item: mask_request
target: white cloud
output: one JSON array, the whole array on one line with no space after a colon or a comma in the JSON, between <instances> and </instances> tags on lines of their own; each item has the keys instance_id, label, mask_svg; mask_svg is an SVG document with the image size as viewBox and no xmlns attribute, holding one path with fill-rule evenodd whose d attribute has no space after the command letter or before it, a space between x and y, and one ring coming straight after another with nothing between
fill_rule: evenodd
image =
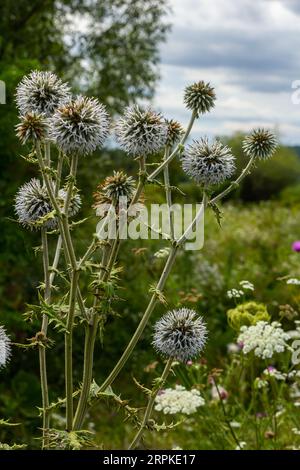
<instances>
[{"instance_id":1,"label":"white cloud","mask_svg":"<svg viewBox=\"0 0 300 470\"><path fill-rule=\"evenodd\" d=\"M264 125L279 128L283 142L291 144L300 143L300 105L292 105L291 96L292 92L291 85L293 81L300 78L299 58L300 44L299 24L300 4L293 0L212 0L170 0L173 11L170 19L173 24L172 32L161 50L162 63L161 70L162 77L156 94L155 105L161 109L168 118L172 117L186 123L189 118L189 112L185 110L182 100L184 87L191 82L202 79L209 81L215 86L218 99L214 111L200 118L195 128L195 136L205 133L211 135L229 134L238 130L249 131L253 126Z\"/></svg>"}]
</instances>

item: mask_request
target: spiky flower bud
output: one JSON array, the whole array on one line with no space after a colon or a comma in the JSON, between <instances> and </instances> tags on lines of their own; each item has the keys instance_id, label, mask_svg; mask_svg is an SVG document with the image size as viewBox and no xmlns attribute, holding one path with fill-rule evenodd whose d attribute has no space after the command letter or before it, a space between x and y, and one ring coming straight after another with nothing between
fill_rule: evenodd
<instances>
[{"instance_id":1,"label":"spiky flower bud","mask_svg":"<svg viewBox=\"0 0 300 470\"><path fill-rule=\"evenodd\" d=\"M213 87L211 87L210 83L205 83L204 81L200 81L185 88L184 97L184 102L189 110L190 109L196 113L196 117L199 117L199 115L210 111L214 107L216 98L215 92Z\"/></svg>"},{"instance_id":2,"label":"spiky flower bud","mask_svg":"<svg viewBox=\"0 0 300 470\"><path fill-rule=\"evenodd\" d=\"M116 124L115 130L118 142L125 151L133 156L145 156L157 152L166 144L168 129L164 119L160 113L157 113L150 108L144 109L136 106L126 108L124 116L119 119Z\"/></svg>"},{"instance_id":3,"label":"spiky flower bud","mask_svg":"<svg viewBox=\"0 0 300 470\"><path fill-rule=\"evenodd\" d=\"M168 127L166 146L173 147L180 139L184 133L184 131L181 125L178 121L172 120L173 119L169 120L166 119L165 121Z\"/></svg>"},{"instance_id":4,"label":"spiky flower bud","mask_svg":"<svg viewBox=\"0 0 300 470\"><path fill-rule=\"evenodd\" d=\"M232 175L235 169L235 158L232 154L231 149L217 140L210 145L207 138L201 138L200 141L194 141L185 151L182 157L182 167L186 174L191 177L197 182L206 185L211 185L220 184Z\"/></svg>"},{"instance_id":5,"label":"spiky flower bud","mask_svg":"<svg viewBox=\"0 0 300 470\"><path fill-rule=\"evenodd\" d=\"M28 76L25 76L19 84L16 91L16 102L20 112L20 114L33 113L43 114L46 116L51 116L55 109L70 99L71 95L69 86L61 81L56 75L51 72L32 71Z\"/></svg>"},{"instance_id":6,"label":"spiky flower bud","mask_svg":"<svg viewBox=\"0 0 300 470\"><path fill-rule=\"evenodd\" d=\"M0 368L5 366L7 363L10 357L11 351L11 342L5 331L4 327L0 326Z\"/></svg>"},{"instance_id":7,"label":"spiky flower bud","mask_svg":"<svg viewBox=\"0 0 300 470\"><path fill-rule=\"evenodd\" d=\"M20 117L20 123L16 126L16 130L17 136L24 145L28 141L40 141L44 140L47 136L48 128L48 122L46 118L45 118L43 114L39 114L35 112L28 112Z\"/></svg>"},{"instance_id":8,"label":"spiky flower bud","mask_svg":"<svg viewBox=\"0 0 300 470\"><path fill-rule=\"evenodd\" d=\"M75 100L71 101L57 109L50 121L50 135L52 139L63 152L67 154L77 153L75 154L87 155L91 153L102 146L109 130L109 119L105 106L100 103L97 99L79 96Z\"/></svg>"},{"instance_id":9,"label":"spiky flower bud","mask_svg":"<svg viewBox=\"0 0 300 470\"><path fill-rule=\"evenodd\" d=\"M171 357L180 361L185 362L199 355L205 345L207 337L207 328L202 318L197 316L197 313L193 310L185 308L180 309L167 312L160 320L156 322L154 329L154 336L153 345L156 350L164 356Z\"/></svg>"},{"instance_id":10,"label":"spiky flower bud","mask_svg":"<svg viewBox=\"0 0 300 470\"><path fill-rule=\"evenodd\" d=\"M17 194L15 200L15 209L19 222L25 227L31 229L38 229L42 226L50 230L57 228L57 218L50 215L53 210L53 208L45 186L42 186L39 180L35 178L21 186ZM74 216L79 210L81 203L80 195L76 194L70 201L69 210L69 216ZM66 191L62 189L59 192L59 196L58 201L62 209L66 196ZM38 223L42 218L46 218L49 214L49 219L40 224Z\"/></svg>"},{"instance_id":11,"label":"spiky flower bud","mask_svg":"<svg viewBox=\"0 0 300 470\"><path fill-rule=\"evenodd\" d=\"M127 204L130 204L135 192L136 187L134 179L132 177L128 176L122 171L118 172L114 171L114 174L105 178L104 182L98 185L96 192L94 194L94 198L95 202L93 206L96 210L101 208L104 204L110 206L112 203L118 210L117 206L121 197L127 197ZM102 211L101 214L106 213Z\"/></svg>"},{"instance_id":12,"label":"spiky flower bud","mask_svg":"<svg viewBox=\"0 0 300 470\"><path fill-rule=\"evenodd\" d=\"M263 159L267 159L271 157L274 153L276 149L278 144L276 137L270 130L266 129L259 128L255 130L243 140L243 148L248 157L253 157Z\"/></svg>"}]
</instances>

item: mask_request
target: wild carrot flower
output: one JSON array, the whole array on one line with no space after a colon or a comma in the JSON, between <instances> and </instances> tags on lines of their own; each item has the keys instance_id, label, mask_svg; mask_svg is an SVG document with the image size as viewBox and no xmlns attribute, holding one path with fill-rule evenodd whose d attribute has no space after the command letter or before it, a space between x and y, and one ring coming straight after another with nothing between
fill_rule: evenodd
<instances>
[{"instance_id":1,"label":"wild carrot flower","mask_svg":"<svg viewBox=\"0 0 300 470\"><path fill-rule=\"evenodd\" d=\"M34 113L43 114L46 116L51 116L56 109L58 107L69 100L71 96L69 86L61 81L56 75L51 72L32 71L29 75L24 77L17 88L16 97L17 106L21 115L28 113Z\"/></svg>"},{"instance_id":2,"label":"wild carrot flower","mask_svg":"<svg viewBox=\"0 0 300 470\"><path fill-rule=\"evenodd\" d=\"M248 327L243 325L240 330L240 334L237 341L243 343L243 353L246 354L253 351L256 356L263 359L272 358L274 354L282 352L286 349L289 336L282 328L280 323L276 322L269 323L265 321L260 321L256 324Z\"/></svg>"},{"instance_id":3,"label":"wild carrot flower","mask_svg":"<svg viewBox=\"0 0 300 470\"><path fill-rule=\"evenodd\" d=\"M185 308L180 309L167 312L160 320L156 322L154 329L154 336L153 345L158 352L167 357L172 357L180 361L185 362L199 355L205 346L207 335L207 328L201 317L198 317L195 311Z\"/></svg>"},{"instance_id":4,"label":"wild carrot flower","mask_svg":"<svg viewBox=\"0 0 300 470\"><path fill-rule=\"evenodd\" d=\"M205 402L201 395L199 391L194 389L190 390L186 390L185 387L176 384L175 389L170 388L163 390L156 396L155 401L156 405L155 406L155 411L161 411L165 414L171 414L182 413L188 415L195 413L200 406L204 406Z\"/></svg>"},{"instance_id":5,"label":"wild carrot flower","mask_svg":"<svg viewBox=\"0 0 300 470\"><path fill-rule=\"evenodd\" d=\"M248 136L244 139L243 144L243 148L246 154L250 157L255 157L261 159L267 159L273 155L277 147L277 140L275 135L271 131L264 129L259 128L255 130Z\"/></svg>"},{"instance_id":6,"label":"wild carrot flower","mask_svg":"<svg viewBox=\"0 0 300 470\"><path fill-rule=\"evenodd\" d=\"M102 146L109 130L109 118L105 107L97 99L80 96L58 108L50 120L50 137L64 153L69 154L75 153L82 155L86 155L91 153Z\"/></svg>"},{"instance_id":7,"label":"wild carrot flower","mask_svg":"<svg viewBox=\"0 0 300 470\"><path fill-rule=\"evenodd\" d=\"M215 92L213 87L211 87L210 83L205 83L204 81L200 81L185 88L184 97L184 102L189 110L190 109L196 113L196 117L199 117L199 115L210 111L214 107L216 98Z\"/></svg>"},{"instance_id":8,"label":"wild carrot flower","mask_svg":"<svg viewBox=\"0 0 300 470\"><path fill-rule=\"evenodd\" d=\"M118 142L125 151L135 157L138 156L145 156L157 152L166 144L168 133L168 127L161 114L154 111L149 107L145 109L137 106L133 106L131 107L127 107L123 116L117 121L115 129Z\"/></svg>"},{"instance_id":9,"label":"wild carrot flower","mask_svg":"<svg viewBox=\"0 0 300 470\"><path fill-rule=\"evenodd\" d=\"M232 154L231 149L217 140L210 145L207 138L201 138L200 141L194 141L185 151L182 157L182 167L186 174L194 179L198 183L206 185L213 185L220 184L231 176L235 169L235 158Z\"/></svg>"},{"instance_id":10,"label":"wild carrot flower","mask_svg":"<svg viewBox=\"0 0 300 470\"><path fill-rule=\"evenodd\" d=\"M5 331L4 327L0 325L0 368L5 366L7 363L9 359L11 352L11 342L8 336Z\"/></svg>"}]
</instances>

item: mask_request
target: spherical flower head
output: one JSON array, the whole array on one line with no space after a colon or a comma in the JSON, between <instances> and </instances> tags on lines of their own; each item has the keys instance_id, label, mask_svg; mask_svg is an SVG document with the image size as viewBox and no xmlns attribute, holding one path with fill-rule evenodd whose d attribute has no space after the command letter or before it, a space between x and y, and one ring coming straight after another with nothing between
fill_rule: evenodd
<instances>
[{"instance_id":1,"label":"spherical flower head","mask_svg":"<svg viewBox=\"0 0 300 470\"><path fill-rule=\"evenodd\" d=\"M195 141L187 148L182 156L182 167L186 174L194 179L198 183L205 185L215 185L223 182L230 177L231 177L235 169L235 158L232 154L231 149L217 140L210 145L207 138L201 138L200 141Z\"/></svg>"},{"instance_id":2,"label":"spherical flower head","mask_svg":"<svg viewBox=\"0 0 300 470\"><path fill-rule=\"evenodd\" d=\"M74 154L87 155L102 147L109 131L109 118L105 106L100 103L97 99L79 96L76 99L58 108L50 120L50 137L65 154Z\"/></svg>"},{"instance_id":3,"label":"spherical flower head","mask_svg":"<svg viewBox=\"0 0 300 470\"><path fill-rule=\"evenodd\" d=\"M11 343L10 339L6 333L4 327L0 326L0 368L4 367L7 363L10 357L11 351Z\"/></svg>"},{"instance_id":4,"label":"spherical flower head","mask_svg":"<svg viewBox=\"0 0 300 470\"><path fill-rule=\"evenodd\" d=\"M73 195L72 196L69 203L68 216L70 217L74 217L79 211L81 207L82 203L80 195L77 193ZM64 204L67 196L67 193L65 189L60 189L58 193L58 197L59 195L61 209L63 209Z\"/></svg>"},{"instance_id":5,"label":"spherical flower head","mask_svg":"<svg viewBox=\"0 0 300 470\"><path fill-rule=\"evenodd\" d=\"M168 131L167 133L166 146L170 147L172 148L181 138L184 133L184 131L180 123L177 121L170 119L172 120L165 120L167 127Z\"/></svg>"},{"instance_id":6,"label":"spherical flower head","mask_svg":"<svg viewBox=\"0 0 300 470\"><path fill-rule=\"evenodd\" d=\"M292 246L292 250L296 252L300 252L300 240L293 242Z\"/></svg>"},{"instance_id":7,"label":"spherical flower head","mask_svg":"<svg viewBox=\"0 0 300 470\"><path fill-rule=\"evenodd\" d=\"M158 352L167 357L172 357L177 360L185 363L190 360L199 355L205 346L207 335L207 328L201 317L198 317L195 311L185 308L180 309L167 312L155 325L154 332L153 346Z\"/></svg>"},{"instance_id":8,"label":"spherical flower head","mask_svg":"<svg viewBox=\"0 0 300 470\"><path fill-rule=\"evenodd\" d=\"M20 123L16 126L16 130L17 136L20 140L22 144L26 144L28 140L33 142L45 140L47 138L48 128L48 122L46 118L45 118L43 114L39 114L35 112L29 112L20 116Z\"/></svg>"},{"instance_id":9,"label":"spherical flower head","mask_svg":"<svg viewBox=\"0 0 300 470\"><path fill-rule=\"evenodd\" d=\"M100 203L111 202L109 203L117 204L121 197L126 197L129 203L131 201L135 192L136 187L134 179L131 177L127 176L125 172L121 171L114 171L113 175L106 177L103 183L98 186L97 190L94 194L95 202L95 207Z\"/></svg>"},{"instance_id":10,"label":"spherical flower head","mask_svg":"<svg viewBox=\"0 0 300 470\"><path fill-rule=\"evenodd\" d=\"M249 326L242 326L240 330L240 334L237 341L242 345L243 354L247 354L253 351L256 356L265 359L272 358L274 354L284 352L287 347L288 347L287 342L289 340L289 336L282 328L280 323L276 322L269 323L265 321L259 321L257 324Z\"/></svg>"},{"instance_id":11,"label":"spherical flower head","mask_svg":"<svg viewBox=\"0 0 300 470\"><path fill-rule=\"evenodd\" d=\"M255 130L248 136L244 139L243 144L243 148L245 152L248 157L253 157L261 159L267 159L271 157L274 153L278 145L276 136L269 130L260 128Z\"/></svg>"},{"instance_id":12,"label":"spherical flower head","mask_svg":"<svg viewBox=\"0 0 300 470\"><path fill-rule=\"evenodd\" d=\"M122 148L129 154L135 157L138 156L145 156L157 152L166 144L168 132L168 128L166 123L161 114L154 111L149 107L145 109L136 106L126 108L124 116L117 121L115 129L117 139Z\"/></svg>"},{"instance_id":13,"label":"spherical flower head","mask_svg":"<svg viewBox=\"0 0 300 470\"><path fill-rule=\"evenodd\" d=\"M43 227L50 230L57 228L57 218L50 215L53 210L52 205L48 195L46 187L42 185L38 179L34 178L28 182L21 186L17 193L15 200L15 210L19 221L23 226L32 230ZM69 216L75 215L78 211L81 205L81 197L77 194L71 198L69 209ZM66 191L62 189L59 192L60 205L62 209L63 207L66 196ZM49 215L48 219L42 222L41 218L45 218Z\"/></svg>"},{"instance_id":14,"label":"spherical flower head","mask_svg":"<svg viewBox=\"0 0 300 470\"><path fill-rule=\"evenodd\" d=\"M55 110L61 105L70 99L71 95L69 86L61 81L56 75L51 72L32 71L29 75L24 77L17 88L16 95L16 101L20 114L33 113L43 114L48 117L52 115Z\"/></svg>"},{"instance_id":15,"label":"spherical flower head","mask_svg":"<svg viewBox=\"0 0 300 470\"><path fill-rule=\"evenodd\" d=\"M252 301L250 302L246 302L237 306L236 308L228 310L227 313L228 322L231 327L236 330L239 331L242 326L247 326L254 325L260 321L270 321L270 316L267 310L267 307L263 304Z\"/></svg>"},{"instance_id":16,"label":"spherical flower head","mask_svg":"<svg viewBox=\"0 0 300 470\"><path fill-rule=\"evenodd\" d=\"M188 108L195 112L197 118L201 114L208 112L215 106L216 95L213 87L211 87L210 83L205 83L204 81L200 81L185 88L184 97L184 102Z\"/></svg>"},{"instance_id":17,"label":"spherical flower head","mask_svg":"<svg viewBox=\"0 0 300 470\"><path fill-rule=\"evenodd\" d=\"M39 229L38 221L52 212L52 207L47 192L46 187L41 185L40 181L34 177L33 179L21 186L17 193L15 200L15 210L20 223L25 227L31 229ZM49 229L53 229L55 226L55 218L51 218L43 223L43 226Z\"/></svg>"}]
</instances>

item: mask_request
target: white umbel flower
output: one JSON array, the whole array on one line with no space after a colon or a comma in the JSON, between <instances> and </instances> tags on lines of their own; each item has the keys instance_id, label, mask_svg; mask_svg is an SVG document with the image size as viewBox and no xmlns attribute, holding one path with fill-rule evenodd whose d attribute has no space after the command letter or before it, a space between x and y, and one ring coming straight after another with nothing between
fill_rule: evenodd
<instances>
[{"instance_id":1,"label":"white umbel flower","mask_svg":"<svg viewBox=\"0 0 300 470\"><path fill-rule=\"evenodd\" d=\"M0 368L5 366L7 363L10 357L11 351L11 342L4 328L5 327L0 326Z\"/></svg>"},{"instance_id":2,"label":"white umbel flower","mask_svg":"<svg viewBox=\"0 0 300 470\"><path fill-rule=\"evenodd\" d=\"M205 405L205 402L201 395L199 391L194 389L190 390L186 390L185 387L176 384L175 389L170 388L163 390L156 396L155 401L155 410L161 412L165 414L175 414L180 413L190 415L196 412L199 407Z\"/></svg>"},{"instance_id":3,"label":"white umbel flower","mask_svg":"<svg viewBox=\"0 0 300 470\"><path fill-rule=\"evenodd\" d=\"M48 117L52 115L55 110L61 105L70 99L71 95L69 86L61 81L56 75L51 72L32 71L28 76L25 76L19 84L16 91L16 103L21 115L28 113L34 113L43 114Z\"/></svg>"},{"instance_id":4,"label":"white umbel flower","mask_svg":"<svg viewBox=\"0 0 300 470\"><path fill-rule=\"evenodd\" d=\"M206 185L215 185L223 182L230 177L231 177L235 169L235 158L232 154L231 149L217 140L210 145L207 137L199 139L201 141L194 141L185 151L182 157L182 167L185 173L192 178L198 183Z\"/></svg>"},{"instance_id":5,"label":"white umbel flower","mask_svg":"<svg viewBox=\"0 0 300 470\"><path fill-rule=\"evenodd\" d=\"M180 361L185 362L199 355L205 345L207 337L207 328L202 318L197 316L195 311L185 308L180 309L167 312L160 320L156 322L154 329L155 330L153 343L154 347L158 352L167 357L172 357Z\"/></svg>"},{"instance_id":6,"label":"white umbel flower","mask_svg":"<svg viewBox=\"0 0 300 470\"><path fill-rule=\"evenodd\" d=\"M109 118L105 106L100 103L97 99L79 96L75 99L58 108L50 120L50 137L62 151L68 155L74 153L74 154L87 155L102 147L109 131Z\"/></svg>"},{"instance_id":7,"label":"white umbel flower","mask_svg":"<svg viewBox=\"0 0 300 470\"><path fill-rule=\"evenodd\" d=\"M276 322L269 323L265 321L259 321L256 325L248 326L242 326L240 330L240 334L238 338L238 343L242 345L242 350L245 355L253 351L256 356L263 359L272 358L274 354L284 352L287 347L287 343L289 336L282 328L280 323Z\"/></svg>"},{"instance_id":8,"label":"white umbel flower","mask_svg":"<svg viewBox=\"0 0 300 470\"><path fill-rule=\"evenodd\" d=\"M155 112L149 107L145 109L136 106L127 107L123 116L116 122L115 130L117 139L121 147L129 154L135 157L138 156L145 156L157 152L166 144L168 136L168 125L160 113Z\"/></svg>"}]
</instances>

